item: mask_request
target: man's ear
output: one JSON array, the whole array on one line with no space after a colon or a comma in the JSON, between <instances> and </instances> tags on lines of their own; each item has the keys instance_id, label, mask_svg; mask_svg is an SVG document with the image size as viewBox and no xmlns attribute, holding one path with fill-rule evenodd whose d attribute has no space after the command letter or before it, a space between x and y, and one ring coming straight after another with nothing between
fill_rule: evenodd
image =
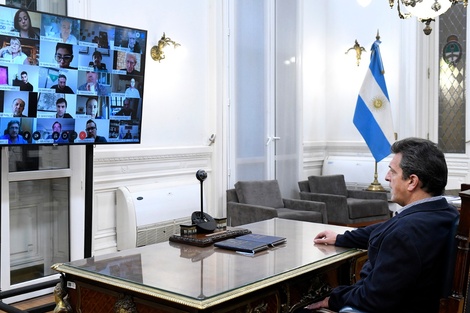
<instances>
[{"instance_id":1,"label":"man's ear","mask_svg":"<svg viewBox=\"0 0 470 313\"><path fill-rule=\"evenodd\" d=\"M409 181L408 190L413 190L420 187L420 181L418 176L414 174L412 174L408 179Z\"/></svg>"}]
</instances>

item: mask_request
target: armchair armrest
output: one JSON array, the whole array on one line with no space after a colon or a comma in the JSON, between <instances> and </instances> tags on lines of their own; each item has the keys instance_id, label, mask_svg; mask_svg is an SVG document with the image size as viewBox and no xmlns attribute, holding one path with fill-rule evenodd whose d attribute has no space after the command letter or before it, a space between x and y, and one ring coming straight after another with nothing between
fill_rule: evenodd
<instances>
[{"instance_id":1,"label":"armchair armrest","mask_svg":"<svg viewBox=\"0 0 470 313\"><path fill-rule=\"evenodd\" d=\"M278 216L276 209L262 206L245 204L233 202L227 202L227 216L229 220L229 226L237 226L241 225L269 219L273 218Z\"/></svg>"},{"instance_id":2,"label":"armchair armrest","mask_svg":"<svg viewBox=\"0 0 470 313\"><path fill-rule=\"evenodd\" d=\"M326 207L325 203L321 202L303 200L293 199L283 199L284 205L285 207L293 210L312 211L320 212L322 215L322 223L326 224L328 223Z\"/></svg>"},{"instance_id":3,"label":"armchair armrest","mask_svg":"<svg viewBox=\"0 0 470 313\"><path fill-rule=\"evenodd\" d=\"M349 224L349 215L347 207L347 200L345 196L337 195L326 194L306 192L300 192L300 198L303 200L322 202L326 204L328 222L332 223L345 224Z\"/></svg>"},{"instance_id":4,"label":"armchair armrest","mask_svg":"<svg viewBox=\"0 0 470 313\"><path fill-rule=\"evenodd\" d=\"M367 199L381 200L388 201L387 193L385 192L370 191L364 190L349 190L348 188L348 198Z\"/></svg>"},{"instance_id":5,"label":"armchair armrest","mask_svg":"<svg viewBox=\"0 0 470 313\"><path fill-rule=\"evenodd\" d=\"M308 180L302 180L304 181L299 181L298 184L299 188L301 192L310 192L310 189Z\"/></svg>"}]
</instances>

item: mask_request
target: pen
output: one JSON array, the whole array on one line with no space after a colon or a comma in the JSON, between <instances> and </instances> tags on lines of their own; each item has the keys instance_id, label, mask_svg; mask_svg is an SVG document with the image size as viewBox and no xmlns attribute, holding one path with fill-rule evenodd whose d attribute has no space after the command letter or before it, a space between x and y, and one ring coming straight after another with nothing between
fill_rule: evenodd
<instances>
[{"instance_id":1,"label":"pen","mask_svg":"<svg viewBox=\"0 0 470 313\"><path fill-rule=\"evenodd\" d=\"M226 229L225 231L221 231L213 233L207 234L204 236L213 236L225 233L226 231L227 233Z\"/></svg>"}]
</instances>

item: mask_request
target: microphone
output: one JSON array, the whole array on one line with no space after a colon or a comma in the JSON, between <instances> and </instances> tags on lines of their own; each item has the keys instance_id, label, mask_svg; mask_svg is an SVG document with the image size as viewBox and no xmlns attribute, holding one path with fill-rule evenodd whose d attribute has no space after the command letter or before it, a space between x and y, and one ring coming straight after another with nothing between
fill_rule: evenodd
<instances>
[{"instance_id":1,"label":"microphone","mask_svg":"<svg viewBox=\"0 0 470 313\"><path fill-rule=\"evenodd\" d=\"M196 177L200 182L200 198L201 206L200 211L193 212L191 216L192 224L196 225L198 233L209 233L213 232L216 228L216 223L214 219L208 214L203 212L203 182L207 177L207 173L201 169L196 172Z\"/></svg>"}]
</instances>

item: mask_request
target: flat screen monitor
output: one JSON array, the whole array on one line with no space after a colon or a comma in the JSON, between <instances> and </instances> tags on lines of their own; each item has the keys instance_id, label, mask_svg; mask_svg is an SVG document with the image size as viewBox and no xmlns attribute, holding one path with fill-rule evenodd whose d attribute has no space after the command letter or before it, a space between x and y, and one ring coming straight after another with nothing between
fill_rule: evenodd
<instances>
[{"instance_id":1,"label":"flat screen monitor","mask_svg":"<svg viewBox=\"0 0 470 313\"><path fill-rule=\"evenodd\" d=\"M0 146L19 145L131 144L141 143L145 66L145 53L147 42L147 31L130 27L105 23L0 5Z\"/></svg>"}]
</instances>

